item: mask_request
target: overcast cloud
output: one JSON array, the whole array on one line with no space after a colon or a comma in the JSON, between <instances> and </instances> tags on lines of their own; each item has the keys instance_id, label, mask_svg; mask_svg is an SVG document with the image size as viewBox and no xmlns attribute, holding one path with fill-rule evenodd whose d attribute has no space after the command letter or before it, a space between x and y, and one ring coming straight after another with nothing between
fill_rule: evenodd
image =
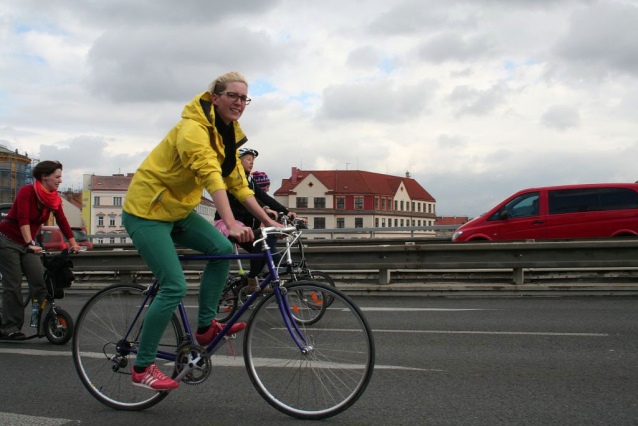
<instances>
[{"instance_id":1,"label":"overcast cloud","mask_svg":"<svg viewBox=\"0 0 638 426\"><path fill-rule=\"evenodd\" d=\"M248 77L252 102L240 120L252 147L261 152L254 168L267 172L275 190L294 166L306 169L356 169L399 175L407 172L437 199L438 214L477 216L511 193L533 186L604 182L633 182L638 180L638 54L638 0L402 0L390 2L380 0L307 2L258 0L233 2L211 0L61 1L11 0L0 3L0 144L37 158L63 161L65 184L79 189L83 173L107 174L132 172L179 119L183 106L220 74L235 69Z\"/></svg>"}]
</instances>

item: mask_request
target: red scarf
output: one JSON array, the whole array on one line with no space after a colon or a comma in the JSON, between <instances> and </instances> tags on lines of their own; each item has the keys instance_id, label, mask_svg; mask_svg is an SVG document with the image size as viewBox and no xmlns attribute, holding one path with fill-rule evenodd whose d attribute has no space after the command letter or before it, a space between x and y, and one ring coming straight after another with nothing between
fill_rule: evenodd
<instances>
[{"instance_id":1,"label":"red scarf","mask_svg":"<svg viewBox=\"0 0 638 426\"><path fill-rule=\"evenodd\" d=\"M34 182L34 186L35 192L39 202L44 205L47 209L56 211L60 208L62 201L57 191L49 191L42 185L40 181L36 179Z\"/></svg>"}]
</instances>

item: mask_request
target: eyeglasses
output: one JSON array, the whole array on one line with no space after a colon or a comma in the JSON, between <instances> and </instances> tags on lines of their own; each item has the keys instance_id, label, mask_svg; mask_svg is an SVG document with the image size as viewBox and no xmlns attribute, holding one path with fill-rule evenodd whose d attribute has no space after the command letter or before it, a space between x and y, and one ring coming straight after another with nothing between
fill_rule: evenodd
<instances>
[{"instance_id":1,"label":"eyeglasses","mask_svg":"<svg viewBox=\"0 0 638 426\"><path fill-rule=\"evenodd\" d=\"M218 94L220 95L224 95L224 94L233 102L237 101L239 99L243 104L248 105L250 104L251 100L252 99L245 96L241 96L237 93L233 92L222 92Z\"/></svg>"}]
</instances>

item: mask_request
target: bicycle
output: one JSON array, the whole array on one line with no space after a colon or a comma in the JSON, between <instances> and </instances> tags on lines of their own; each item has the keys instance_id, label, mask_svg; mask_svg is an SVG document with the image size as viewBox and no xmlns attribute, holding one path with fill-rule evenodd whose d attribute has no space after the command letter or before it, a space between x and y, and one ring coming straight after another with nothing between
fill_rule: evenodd
<instances>
[{"instance_id":1,"label":"bicycle","mask_svg":"<svg viewBox=\"0 0 638 426\"><path fill-rule=\"evenodd\" d=\"M37 325L32 327L36 328L36 333L18 341L21 341L46 337L49 342L53 344L60 345L66 344L72 337L74 329L73 317L66 311L55 304L55 298L64 298L64 290L56 285L49 270L49 256L52 254L46 251L42 251L42 261L44 268L44 277L47 291L47 295L41 306L38 316ZM23 308L25 308L32 302L31 290L30 287L27 297L23 302ZM2 321L2 300L0 291L0 325ZM7 338L0 337L0 341L15 341ZM48 308L46 315L42 316L42 313ZM2 277L0 273L0 282Z\"/></svg>"},{"instance_id":2,"label":"bicycle","mask_svg":"<svg viewBox=\"0 0 638 426\"><path fill-rule=\"evenodd\" d=\"M374 370L375 348L373 335L366 319L351 299L337 289L313 281L300 281L282 286L265 238L270 234L294 236L298 231L295 227L277 228L262 229L262 237L254 243L261 244L262 253L212 256L196 255L180 255L181 260L244 259L266 257L269 274L206 348L197 345L183 303L179 304L160 342L157 366L176 381L191 385L200 384L208 378L212 369L211 356L232 339L227 333L253 303L261 299L251 315L244 333L242 354L247 372L258 393L274 408L290 416L305 419L321 419L333 416L345 410L357 401L366 389ZM105 288L89 299L78 315L72 345L74 365L82 383L93 397L109 407L124 410L140 410L155 406L171 392L154 392L131 385L131 375L147 308L151 304L160 284L156 281L146 287L136 284L118 284ZM313 327L305 321L316 316L316 306L322 306L321 327ZM333 306L329 311L321 301L327 295L334 297ZM261 293L271 283L274 291L262 298Z\"/></svg>"},{"instance_id":3,"label":"bicycle","mask_svg":"<svg viewBox=\"0 0 638 426\"><path fill-rule=\"evenodd\" d=\"M286 247L278 254L283 254L277 266L279 277L284 278L289 282L302 281L312 281L321 282L336 288L334 280L327 273L310 269L307 263L304 244L300 237L303 229L307 229L306 223L299 219L292 219L283 213L279 213L279 222L286 226L294 226L297 231L294 236L289 236L285 238ZM237 259L238 273L229 273L218 307L218 313L215 319L219 322L224 323L230 319L239 307L247 301L246 288L248 284L247 274L243 269L241 261ZM332 298L328 293L324 302L327 309L332 303ZM292 259L292 247L297 247L298 259ZM237 245L234 245L235 254L238 254Z\"/></svg>"}]
</instances>

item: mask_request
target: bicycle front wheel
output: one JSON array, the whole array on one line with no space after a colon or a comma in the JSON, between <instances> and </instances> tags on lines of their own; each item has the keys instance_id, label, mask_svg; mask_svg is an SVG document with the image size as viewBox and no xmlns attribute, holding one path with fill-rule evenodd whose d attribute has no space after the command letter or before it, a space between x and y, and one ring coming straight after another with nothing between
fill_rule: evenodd
<instances>
[{"instance_id":1,"label":"bicycle front wheel","mask_svg":"<svg viewBox=\"0 0 638 426\"><path fill-rule=\"evenodd\" d=\"M283 320L282 313L279 309L276 295L272 294L262 301L251 316L244 338L244 355L246 368L253 384L264 399L279 411L294 417L304 419L321 419L333 416L345 410L357 401L365 390L373 373L375 358L375 346L371 330L365 318L357 306L345 295L336 289L317 282L301 281L288 286L283 291L305 294L327 294L333 298L333 306L325 311L320 323L314 326L290 320L292 328L298 327L303 350L297 346ZM300 304L295 307L290 306L290 310L299 310L294 315L301 315L312 308L306 304Z\"/></svg>"},{"instance_id":2,"label":"bicycle front wheel","mask_svg":"<svg viewBox=\"0 0 638 426\"><path fill-rule=\"evenodd\" d=\"M167 396L169 392L155 392L132 385L131 371L134 365L136 354L131 351L138 348L140 335L149 303L142 307L144 287L136 284L119 284L102 289L90 299L81 310L76 322L72 345L74 365L83 384L94 397L104 404L112 408L124 410L141 410L155 405ZM173 314L171 321L160 341L158 350L175 353L182 339L183 331L177 316ZM157 359L157 366L169 377L174 373L174 363ZM124 337L130 327L131 331L126 339ZM140 317L133 323L139 311Z\"/></svg>"}]
</instances>

